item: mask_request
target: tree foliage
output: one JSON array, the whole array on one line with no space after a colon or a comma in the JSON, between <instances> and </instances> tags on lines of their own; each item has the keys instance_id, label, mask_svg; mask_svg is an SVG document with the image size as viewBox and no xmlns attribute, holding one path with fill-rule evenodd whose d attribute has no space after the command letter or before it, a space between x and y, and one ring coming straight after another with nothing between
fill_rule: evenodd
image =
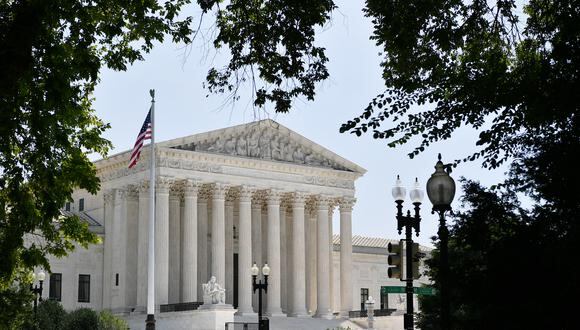
<instances>
[{"instance_id":1,"label":"tree foliage","mask_svg":"<svg viewBox=\"0 0 580 330\"><path fill-rule=\"evenodd\" d=\"M373 99L361 115L342 125L341 132L348 131L357 135L372 133L374 138L387 140L389 146L394 147L405 143L415 136L421 137L421 143L408 155L412 158L434 142L449 138L456 129L462 126L471 126L481 131L477 144L480 149L457 163L482 157L484 166L494 168L523 149L522 134L550 139L571 124L578 128L579 98L572 96L580 92L580 27L577 23L580 18L577 1L529 0L521 12L516 0L476 1L446 0L420 1L383 1L367 0L365 14L372 19L374 30L371 38L383 51L382 67L386 90Z\"/></svg>"},{"instance_id":2,"label":"tree foliage","mask_svg":"<svg viewBox=\"0 0 580 330\"><path fill-rule=\"evenodd\" d=\"M276 112L288 112L294 99L304 97L308 100L314 100L316 84L329 76L325 65L328 60L324 48L315 45L315 27L324 25L329 19L331 11L336 7L332 0L294 1L290 0L257 0L251 1L235 0L229 1L223 9L219 6L220 1L213 1L200 2L205 10L215 7L218 34L214 41L215 48L227 47L231 56L229 63L223 68L211 68L207 76L207 86L210 92L219 93L230 93L234 100L238 98L237 90L242 83L248 81L251 85L255 106L262 107L269 103L273 103Z\"/></svg>"},{"instance_id":3,"label":"tree foliage","mask_svg":"<svg viewBox=\"0 0 580 330\"><path fill-rule=\"evenodd\" d=\"M36 315L33 319L36 324L35 326L29 329L57 330L61 330L67 317L67 313L62 306L60 302L52 300L44 300L39 303Z\"/></svg>"},{"instance_id":4,"label":"tree foliage","mask_svg":"<svg viewBox=\"0 0 580 330\"><path fill-rule=\"evenodd\" d=\"M105 155L111 144L100 136L108 126L97 118L92 109L92 94L103 66L121 71L151 49L154 43L169 34L177 41L189 41L188 21L175 21L175 16L183 1L169 2L161 6L156 0L132 1L17 0L0 2L0 103L0 252L0 290L2 294L10 292L14 281L27 284L26 270L38 265L50 270L46 257L47 253L61 257L74 248L75 241L84 247L98 240L77 217L61 218L59 209L68 201L74 188L81 188L95 194L100 187L94 166L86 155L94 152ZM0 314L8 313L3 309Z\"/></svg>"},{"instance_id":5,"label":"tree foliage","mask_svg":"<svg viewBox=\"0 0 580 330\"><path fill-rule=\"evenodd\" d=\"M32 301L33 297L28 285L24 283L14 283L0 291L0 329L20 329L25 328L25 325L30 324L32 313L32 305L29 303Z\"/></svg>"},{"instance_id":6,"label":"tree foliage","mask_svg":"<svg viewBox=\"0 0 580 330\"><path fill-rule=\"evenodd\" d=\"M95 330L99 330L99 314L93 310L88 308L80 308L67 314L64 320L62 327L63 330L75 330L80 329Z\"/></svg>"},{"instance_id":7,"label":"tree foliage","mask_svg":"<svg viewBox=\"0 0 580 330\"><path fill-rule=\"evenodd\" d=\"M105 310L99 311L99 330L124 330L129 328L128 323L123 319L114 315L109 311Z\"/></svg>"},{"instance_id":8,"label":"tree foliage","mask_svg":"<svg viewBox=\"0 0 580 330\"><path fill-rule=\"evenodd\" d=\"M569 219L570 210L551 207L553 201L545 201L528 211L521 208L513 189L489 190L474 182L464 180L463 187L465 193L462 199L464 210L456 214L450 231L449 250L449 274L451 310L451 329L571 329L579 327L580 323L574 316L574 305L569 298L580 294L577 280L580 276L580 270L574 261L580 245L580 227L577 213ZM439 295L421 297L421 310L417 326L426 330L439 329ZM439 256L437 248L433 254L433 258L427 261L429 268L428 274L432 279L436 288L440 289ZM575 209L579 211L580 202L575 201Z\"/></svg>"}]
</instances>

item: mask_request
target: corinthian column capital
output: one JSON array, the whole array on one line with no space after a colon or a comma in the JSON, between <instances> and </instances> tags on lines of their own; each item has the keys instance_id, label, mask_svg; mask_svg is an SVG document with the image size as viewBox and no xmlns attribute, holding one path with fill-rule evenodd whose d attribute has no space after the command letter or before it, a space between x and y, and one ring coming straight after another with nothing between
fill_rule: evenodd
<instances>
[{"instance_id":1,"label":"corinthian column capital","mask_svg":"<svg viewBox=\"0 0 580 330\"><path fill-rule=\"evenodd\" d=\"M255 191L255 188L254 188L250 186L241 186L239 190L239 197L240 201L246 202L250 202Z\"/></svg>"},{"instance_id":2,"label":"corinthian column capital","mask_svg":"<svg viewBox=\"0 0 580 330\"><path fill-rule=\"evenodd\" d=\"M352 209L354 205L356 202L356 198L348 196L344 196L346 197L342 197L339 201L340 210L341 212L346 211L352 211Z\"/></svg>"},{"instance_id":3,"label":"corinthian column capital","mask_svg":"<svg viewBox=\"0 0 580 330\"><path fill-rule=\"evenodd\" d=\"M189 179L188 179L183 182L183 186L184 196L187 197L197 197L198 195L199 187L199 183L193 180Z\"/></svg>"},{"instance_id":4,"label":"corinthian column capital","mask_svg":"<svg viewBox=\"0 0 580 330\"><path fill-rule=\"evenodd\" d=\"M228 191L230 187L228 185L221 183L215 183L213 186L212 195L213 199L218 200L225 200L226 194Z\"/></svg>"},{"instance_id":5,"label":"corinthian column capital","mask_svg":"<svg viewBox=\"0 0 580 330\"><path fill-rule=\"evenodd\" d=\"M281 201L283 193L284 192L279 190L273 189L271 189L266 192L266 200L268 205L279 205Z\"/></svg>"},{"instance_id":6,"label":"corinthian column capital","mask_svg":"<svg viewBox=\"0 0 580 330\"><path fill-rule=\"evenodd\" d=\"M127 188L126 193L127 199L134 200L138 198L139 191L137 185L129 185Z\"/></svg>"},{"instance_id":7,"label":"corinthian column capital","mask_svg":"<svg viewBox=\"0 0 580 330\"><path fill-rule=\"evenodd\" d=\"M156 188L156 193L169 194L169 192L172 182L173 184L173 179L169 177L159 176L156 181L156 185L155 190Z\"/></svg>"},{"instance_id":8,"label":"corinthian column capital","mask_svg":"<svg viewBox=\"0 0 580 330\"><path fill-rule=\"evenodd\" d=\"M127 195L126 190L122 189L115 189L114 192L114 198L116 202L124 201L126 199Z\"/></svg>"},{"instance_id":9,"label":"corinthian column capital","mask_svg":"<svg viewBox=\"0 0 580 330\"><path fill-rule=\"evenodd\" d=\"M317 210L328 210L330 205L332 201L331 197L326 195L318 195L316 199L316 206Z\"/></svg>"},{"instance_id":10,"label":"corinthian column capital","mask_svg":"<svg viewBox=\"0 0 580 330\"><path fill-rule=\"evenodd\" d=\"M295 208L304 208L306 200L308 196L306 193L302 192L294 192L292 195L291 199L292 207Z\"/></svg>"},{"instance_id":11,"label":"corinthian column capital","mask_svg":"<svg viewBox=\"0 0 580 330\"><path fill-rule=\"evenodd\" d=\"M103 196L105 203L112 203L114 200L114 191L112 190L108 190L104 192Z\"/></svg>"},{"instance_id":12,"label":"corinthian column capital","mask_svg":"<svg viewBox=\"0 0 580 330\"><path fill-rule=\"evenodd\" d=\"M138 186L138 189L140 193L145 193L149 192L149 180L144 180L140 182Z\"/></svg>"}]
</instances>

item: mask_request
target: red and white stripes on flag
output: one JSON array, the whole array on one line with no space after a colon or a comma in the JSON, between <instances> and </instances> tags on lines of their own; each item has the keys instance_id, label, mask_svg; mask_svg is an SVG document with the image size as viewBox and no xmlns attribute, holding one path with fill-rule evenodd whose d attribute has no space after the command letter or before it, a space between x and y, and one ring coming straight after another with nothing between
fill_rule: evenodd
<instances>
[{"instance_id":1,"label":"red and white stripes on flag","mask_svg":"<svg viewBox=\"0 0 580 330\"><path fill-rule=\"evenodd\" d=\"M140 156L144 141L148 139L151 140L152 136L151 112L151 109L150 109L138 135L133 149L128 167L131 168L135 166L138 161Z\"/></svg>"}]
</instances>

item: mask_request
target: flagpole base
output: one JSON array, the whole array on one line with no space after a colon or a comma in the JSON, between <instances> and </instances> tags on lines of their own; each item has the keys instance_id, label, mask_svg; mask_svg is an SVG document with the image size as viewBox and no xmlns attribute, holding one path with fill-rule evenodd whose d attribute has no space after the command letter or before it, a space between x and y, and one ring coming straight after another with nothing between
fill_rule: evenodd
<instances>
[{"instance_id":1,"label":"flagpole base","mask_svg":"<svg viewBox=\"0 0 580 330\"><path fill-rule=\"evenodd\" d=\"M155 326L156 320L155 322L154 314L148 314L146 320L146 330L155 330Z\"/></svg>"}]
</instances>

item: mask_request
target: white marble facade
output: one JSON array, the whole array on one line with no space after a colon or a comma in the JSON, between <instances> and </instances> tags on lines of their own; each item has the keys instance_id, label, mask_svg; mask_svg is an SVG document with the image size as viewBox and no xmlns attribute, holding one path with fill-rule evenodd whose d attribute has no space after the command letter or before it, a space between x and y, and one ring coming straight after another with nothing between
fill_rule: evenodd
<instances>
[{"instance_id":1,"label":"white marble facade","mask_svg":"<svg viewBox=\"0 0 580 330\"><path fill-rule=\"evenodd\" d=\"M207 283L212 274L226 288L226 303L233 304L235 287L239 314L252 314L258 309L252 296L250 268L254 261L260 265L267 261L271 269L265 311L270 315L332 317L332 313L350 311L358 298L353 294L351 233L352 229L352 209L355 202L355 181L365 173L364 169L271 120L265 120L185 137L156 144L157 179L156 184L155 260L156 304L202 301L201 283ZM74 199L85 198L83 213L103 226L102 269L92 290L98 290L99 307L119 313L141 312L145 311L147 292L147 226L149 195L149 149L146 145L136 167L127 169L130 150L95 162L102 189L95 197L80 191L74 193ZM340 270L331 270L333 263L332 222L333 212L338 212L340 219L340 232L344 238L340 249ZM234 270L234 253L237 257L238 268ZM333 281L337 271L341 273L338 282ZM339 297L339 306L333 303Z\"/></svg>"}]
</instances>

